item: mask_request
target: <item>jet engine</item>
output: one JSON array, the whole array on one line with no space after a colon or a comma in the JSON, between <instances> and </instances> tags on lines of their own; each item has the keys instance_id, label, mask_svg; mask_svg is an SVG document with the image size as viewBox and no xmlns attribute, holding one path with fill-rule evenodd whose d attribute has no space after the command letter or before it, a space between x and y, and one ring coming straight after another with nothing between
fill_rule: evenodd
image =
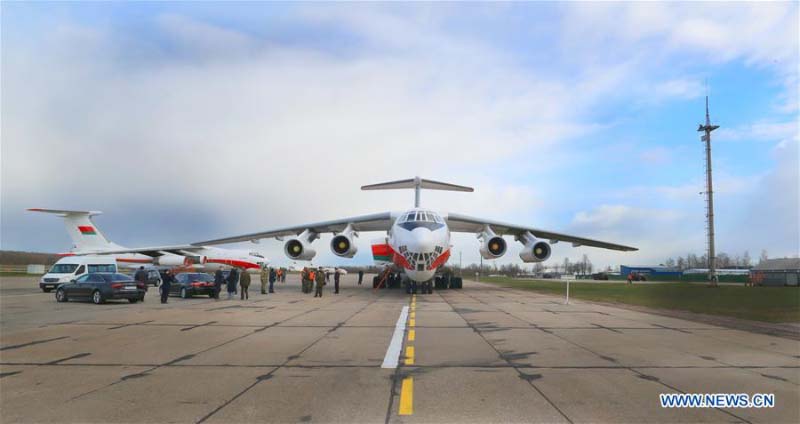
<instances>
[{"instance_id":1,"label":"jet engine","mask_svg":"<svg viewBox=\"0 0 800 424\"><path fill-rule=\"evenodd\" d=\"M525 263L538 262L542 262L548 259L551 254L551 246L546 242L538 239L528 231L517 238L524 246L519 256Z\"/></svg>"},{"instance_id":2,"label":"jet engine","mask_svg":"<svg viewBox=\"0 0 800 424\"><path fill-rule=\"evenodd\" d=\"M191 265L191 262L187 264L187 257L181 255L173 254L164 254L164 255L153 258L153 264L157 266L174 267L182 266Z\"/></svg>"},{"instance_id":3,"label":"jet engine","mask_svg":"<svg viewBox=\"0 0 800 424\"><path fill-rule=\"evenodd\" d=\"M312 231L307 229L297 236L290 239L285 243L284 248L285 254L290 258L297 260L311 260L316 255L316 251L312 248L311 244L318 236L318 234Z\"/></svg>"},{"instance_id":4,"label":"jet engine","mask_svg":"<svg viewBox=\"0 0 800 424\"><path fill-rule=\"evenodd\" d=\"M507 249L507 245L504 239L493 232L489 226L488 226L477 236L481 241L480 254L485 259L495 259L504 255Z\"/></svg>"},{"instance_id":5,"label":"jet engine","mask_svg":"<svg viewBox=\"0 0 800 424\"><path fill-rule=\"evenodd\" d=\"M333 237L331 241L331 249L334 254L340 257L352 258L357 253L357 246L353 243L353 238L359 236L354 231L351 225L348 225L345 230Z\"/></svg>"}]
</instances>

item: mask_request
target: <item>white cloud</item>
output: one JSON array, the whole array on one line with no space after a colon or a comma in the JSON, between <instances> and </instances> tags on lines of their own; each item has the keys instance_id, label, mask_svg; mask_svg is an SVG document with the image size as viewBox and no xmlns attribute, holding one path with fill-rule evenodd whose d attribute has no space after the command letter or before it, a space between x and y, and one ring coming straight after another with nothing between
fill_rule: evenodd
<instances>
[{"instance_id":1,"label":"white cloud","mask_svg":"<svg viewBox=\"0 0 800 424\"><path fill-rule=\"evenodd\" d=\"M697 78L678 69L663 70L668 56L689 45L699 50L710 43L720 43L734 55L754 60L762 56L730 40L673 37L677 22L687 18L680 8L651 4L619 8L569 4L562 41L575 42L576 50L547 45L542 50L554 62L551 70L522 65L514 53L474 35L451 33L441 25L440 9L404 14L389 13L381 8L304 7L299 24L336 27L359 38L350 51L331 51L311 43L283 43L177 14L154 16L156 35L143 41L112 28L88 28L72 23L3 49L2 190L4 242L29 247L21 230L43 223L20 211L29 206L107 209L106 221L127 222L145 209L194 220L195 211L204 211L197 227L167 234L159 223L129 230L114 241L125 243L183 242L308 221L408 207L412 193L360 193L359 185L415 175L476 186L476 193L423 193L423 202L431 207L546 227L550 224L540 211L559 207L559 198L548 198L548 179L568 172L573 139L588 137L612 124L594 117L614 101L652 90L663 100L691 98L697 89ZM665 229L679 221L685 212L611 205L576 214L572 229L581 234L628 243L631 227L645 231L653 215ZM59 235L42 234L37 249L59 250L60 223L44 224ZM658 147L641 151L642 158L658 165L671 161L671 152ZM466 263L477 261L476 241L457 238ZM768 39L769 51L779 53L797 41ZM278 242L266 242L258 247L273 256L282 256ZM685 197L688 185L661 188ZM731 33L725 20L713 18L726 34ZM321 260L333 259L324 247L319 248ZM779 27L783 14L766 20ZM657 257L657 244L642 258ZM575 255L571 250L558 246L557 254ZM175 50L165 53L155 39ZM364 242L359 258L369 257ZM642 234L629 240L647 243Z\"/></svg>"},{"instance_id":2,"label":"white cloud","mask_svg":"<svg viewBox=\"0 0 800 424\"><path fill-rule=\"evenodd\" d=\"M780 122L760 121L731 128L722 128L713 134L712 139L715 141L768 141L772 142L795 138L800 134L800 123L796 121Z\"/></svg>"}]
</instances>

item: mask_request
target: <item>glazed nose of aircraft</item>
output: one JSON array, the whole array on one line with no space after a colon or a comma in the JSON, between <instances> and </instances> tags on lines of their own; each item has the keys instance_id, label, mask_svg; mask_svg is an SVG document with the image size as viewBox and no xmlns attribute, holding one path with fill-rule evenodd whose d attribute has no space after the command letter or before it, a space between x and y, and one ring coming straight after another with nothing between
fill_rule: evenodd
<instances>
[{"instance_id":1,"label":"glazed nose of aircraft","mask_svg":"<svg viewBox=\"0 0 800 424\"><path fill-rule=\"evenodd\" d=\"M411 239L408 245L408 251L420 253L433 251L435 248L435 240L433 234L428 228L419 227L411 231Z\"/></svg>"}]
</instances>

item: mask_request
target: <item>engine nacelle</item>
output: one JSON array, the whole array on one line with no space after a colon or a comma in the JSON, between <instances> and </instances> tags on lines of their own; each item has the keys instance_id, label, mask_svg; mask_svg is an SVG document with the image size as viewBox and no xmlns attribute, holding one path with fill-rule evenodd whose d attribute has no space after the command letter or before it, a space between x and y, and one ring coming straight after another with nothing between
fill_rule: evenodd
<instances>
[{"instance_id":1,"label":"engine nacelle","mask_svg":"<svg viewBox=\"0 0 800 424\"><path fill-rule=\"evenodd\" d=\"M493 232L489 226L487 226L482 233L478 234L478 238L481 240L480 253L484 259L495 259L504 255L507 249L507 245L504 239Z\"/></svg>"},{"instance_id":2,"label":"engine nacelle","mask_svg":"<svg viewBox=\"0 0 800 424\"><path fill-rule=\"evenodd\" d=\"M353 238L359 235L353 230L352 225L348 224L346 228L340 233L334 236L331 241L331 249L334 254L340 257L352 258L357 252L357 247L354 243Z\"/></svg>"},{"instance_id":3,"label":"engine nacelle","mask_svg":"<svg viewBox=\"0 0 800 424\"><path fill-rule=\"evenodd\" d=\"M529 232L526 232L517 239L525 245L519 255L523 262L529 263L542 262L546 260L550 257L552 251L550 245L546 242L538 239Z\"/></svg>"},{"instance_id":4,"label":"engine nacelle","mask_svg":"<svg viewBox=\"0 0 800 424\"><path fill-rule=\"evenodd\" d=\"M179 255L173 254L166 254L161 256L155 257L153 260L153 264L157 266L174 267L189 265L192 263L187 264L186 261L187 257Z\"/></svg>"},{"instance_id":5,"label":"engine nacelle","mask_svg":"<svg viewBox=\"0 0 800 424\"><path fill-rule=\"evenodd\" d=\"M311 260L316 255L316 251L312 248L311 244L318 236L318 234L310 230L306 230L296 237L289 239L284 245L284 252L289 258L297 260Z\"/></svg>"}]
</instances>

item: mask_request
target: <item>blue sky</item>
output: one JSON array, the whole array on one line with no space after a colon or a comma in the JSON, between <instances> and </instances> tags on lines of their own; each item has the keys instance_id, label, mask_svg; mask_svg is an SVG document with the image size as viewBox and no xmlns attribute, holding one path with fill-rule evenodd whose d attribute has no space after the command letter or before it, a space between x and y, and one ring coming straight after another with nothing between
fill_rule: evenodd
<instances>
[{"instance_id":1,"label":"blue sky","mask_svg":"<svg viewBox=\"0 0 800 424\"><path fill-rule=\"evenodd\" d=\"M430 4L198 3L85 3L44 4L2 3L2 194L1 248L61 252L71 245L58 220L23 212L27 206L100 210L107 213L96 222L117 243L132 245L185 242L303 222L408 207L412 193L359 193L362 184L417 175L476 187L476 194L426 193L422 201L432 207L637 245L641 252L626 254L557 246L554 260L586 254L597 264L661 262L667 256L703 251L703 154L696 127L704 118L703 95L710 92L712 120L723 127L713 135L719 250L735 254L766 249L774 256L798 254L798 8L796 3L618 3ZM471 235L454 240L465 261L478 261L477 244ZM258 247L277 261L283 261L279 242L264 242ZM366 237L355 263L368 262ZM321 261L335 261L327 249L319 249ZM518 261L513 251L502 262Z\"/></svg>"}]
</instances>

